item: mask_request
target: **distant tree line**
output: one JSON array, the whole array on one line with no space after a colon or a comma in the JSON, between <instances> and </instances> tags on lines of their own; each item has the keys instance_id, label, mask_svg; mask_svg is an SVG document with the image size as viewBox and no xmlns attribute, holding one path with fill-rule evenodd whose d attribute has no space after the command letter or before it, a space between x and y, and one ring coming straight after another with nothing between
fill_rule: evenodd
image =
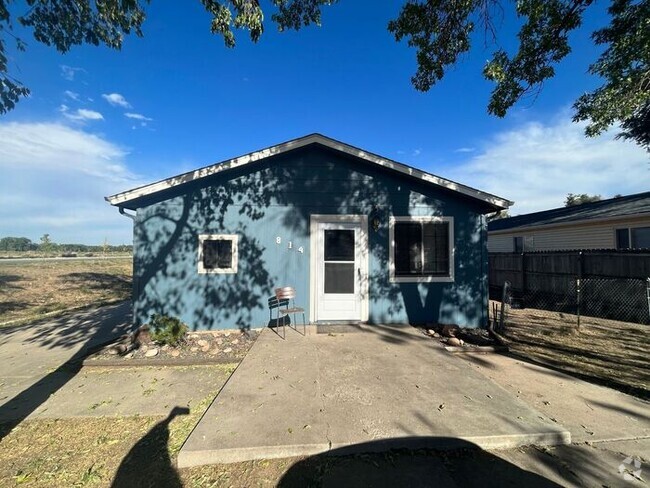
<instances>
[{"instance_id":1,"label":"distant tree line","mask_svg":"<svg viewBox=\"0 0 650 488\"><path fill-rule=\"evenodd\" d=\"M55 252L68 253L112 253L116 252L125 253L131 253L133 249L133 245L110 245L106 242L100 245L70 244L61 244L53 242L47 233L40 238L40 243L36 243L25 237L6 237L0 238L0 251L24 252L29 251Z\"/></svg>"}]
</instances>

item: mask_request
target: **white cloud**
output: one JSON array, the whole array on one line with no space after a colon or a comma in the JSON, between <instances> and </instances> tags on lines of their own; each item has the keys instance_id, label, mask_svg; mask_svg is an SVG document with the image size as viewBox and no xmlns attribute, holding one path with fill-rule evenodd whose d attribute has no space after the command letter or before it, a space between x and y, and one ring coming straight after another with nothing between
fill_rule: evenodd
<instances>
[{"instance_id":1,"label":"white cloud","mask_svg":"<svg viewBox=\"0 0 650 488\"><path fill-rule=\"evenodd\" d=\"M85 109L77 109L76 111L72 112L69 111L69 107L64 104L62 104L59 109L60 113L61 112L68 118L75 121L100 120L104 119L103 115L97 111Z\"/></svg>"},{"instance_id":2,"label":"white cloud","mask_svg":"<svg viewBox=\"0 0 650 488\"><path fill-rule=\"evenodd\" d=\"M614 139L615 130L596 138L585 138L583 124L573 124L563 112L562 117L549 124L534 122L528 123L516 129L496 134L475 156L444 175L455 180L514 201L515 205L511 210L512 215L520 214L562 206L567 193L599 194L606 198L619 194L628 194L647 191L650 178L650 169L647 152L633 143Z\"/></svg>"},{"instance_id":3,"label":"white cloud","mask_svg":"<svg viewBox=\"0 0 650 488\"><path fill-rule=\"evenodd\" d=\"M126 118L134 119L142 121L153 121L153 119L138 113L132 113L128 112L124 114Z\"/></svg>"},{"instance_id":4,"label":"white cloud","mask_svg":"<svg viewBox=\"0 0 650 488\"><path fill-rule=\"evenodd\" d=\"M105 237L112 243L131 242L132 222L121 215L104 201L105 196L136 186L142 183L127 167L125 161L127 154L125 149L102 137L57 123L0 123L0 172L3 176L0 180L0 237L10 235L25 236L37 241L43 233L50 233L55 242L76 242L97 244L103 242Z\"/></svg>"},{"instance_id":5,"label":"white cloud","mask_svg":"<svg viewBox=\"0 0 650 488\"><path fill-rule=\"evenodd\" d=\"M418 148L417 148L413 150L412 155L415 157L419 156L422 152L422 149Z\"/></svg>"},{"instance_id":6,"label":"white cloud","mask_svg":"<svg viewBox=\"0 0 650 488\"><path fill-rule=\"evenodd\" d=\"M473 147L462 147L457 149L453 152L460 153L470 153L475 151L477 149Z\"/></svg>"},{"instance_id":7,"label":"white cloud","mask_svg":"<svg viewBox=\"0 0 650 488\"><path fill-rule=\"evenodd\" d=\"M80 102L81 100L78 93L69 90L65 90L64 93L64 95L71 99L75 101Z\"/></svg>"},{"instance_id":8,"label":"white cloud","mask_svg":"<svg viewBox=\"0 0 650 488\"><path fill-rule=\"evenodd\" d=\"M77 72L85 72L84 68L73 67L66 65L60 65L61 72L61 76L65 79L69 81L74 81Z\"/></svg>"},{"instance_id":9,"label":"white cloud","mask_svg":"<svg viewBox=\"0 0 650 488\"><path fill-rule=\"evenodd\" d=\"M112 105L115 106L119 106L125 108L131 108L131 104L126 100L124 96L118 93L113 93L109 94L102 94L102 97Z\"/></svg>"}]
</instances>

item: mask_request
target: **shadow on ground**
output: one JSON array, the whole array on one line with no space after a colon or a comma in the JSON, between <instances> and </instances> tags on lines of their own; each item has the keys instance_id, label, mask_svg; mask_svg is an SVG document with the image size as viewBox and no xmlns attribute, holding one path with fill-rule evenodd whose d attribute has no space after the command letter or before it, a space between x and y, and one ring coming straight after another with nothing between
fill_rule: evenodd
<instances>
[{"instance_id":1,"label":"shadow on ground","mask_svg":"<svg viewBox=\"0 0 650 488\"><path fill-rule=\"evenodd\" d=\"M122 461L118 469L112 484L112 488L150 487L157 487L178 488L182 487L181 481L173 465L168 451L169 431L169 424L177 415L187 415L191 412L186 407L175 407L166 418L155 425L128 453Z\"/></svg>"},{"instance_id":2,"label":"shadow on ground","mask_svg":"<svg viewBox=\"0 0 650 488\"><path fill-rule=\"evenodd\" d=\"M31 357L25 365L25 374L34 373L35 382L0 406L0 440L10 432L79 372L82 366L82 359L98 347L132 329L131 302L125 302L120 305L105 307L90 311L37 322L27 325L2 329L0 345L5 348L18 347L19 342L36 348L31 350ZM56 368L39 378L38 374L28 370L32 367L36 368L40 366L39 355L41 349L48 351L55 349L59 351L71 350L76 351Z\"/></svg>"},{"instance_id":3,"label":"shadow on ground","mask_svg":"<svg viewBox=\"0 0 650 488\"><path fill-rule=\"evenodd\" d=\"M451 451L409 450L404 449L385 451L394 442L401 446L410 441L415 445L433 442L431 438L415 437L406 439L393 439L364 443L333 450L327 453L311 456L293 465L278 482L277 487L288 488L311 486L334 487L393 487L397 486L422 487L509 487L548 488L561 486L553 481L520 468L466 441L450 438L438 438L434 440L457 447ZM368 454L350 454L351 450Z\"/></svg>"}]
</instances>

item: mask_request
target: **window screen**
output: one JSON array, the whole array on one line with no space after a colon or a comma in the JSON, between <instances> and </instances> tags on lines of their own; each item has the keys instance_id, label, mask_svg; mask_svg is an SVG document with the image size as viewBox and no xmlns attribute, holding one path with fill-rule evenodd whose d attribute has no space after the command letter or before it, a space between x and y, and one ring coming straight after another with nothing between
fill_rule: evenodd
<instances>
[{"instance_id":1,"label":"window screen","mask_svg":"<svg viewBox=\"0 0 650 488\"><path fill-rule=\"evenodd\" d=\"M449 236L449 222L440 223L426 222L395 222L394 227L394 263L396 276L450 276L450 260L449 251L450 247Z\"/></svg>"},{"instance_id":2,"label":"window screen","mask_svg":"<svg viewBox=\"0 0 650 488\"><path fill-rule=\"evenodd\" d=\"M629 228L616 229L616 249L629 249L630 245L629 238Z\"/></svg>"},{"instance_id":3,"label":"window screen","mask_svg":"<svg viewBox=\"0 0 650 488\"><path fill-rule=\"evenodd\" d=\"M650 247L650 227L642 227L638 228L631 228L630 230L632 241L632 247L637 249L642 248L646 249Z\"/></svg>"}]
</instances>

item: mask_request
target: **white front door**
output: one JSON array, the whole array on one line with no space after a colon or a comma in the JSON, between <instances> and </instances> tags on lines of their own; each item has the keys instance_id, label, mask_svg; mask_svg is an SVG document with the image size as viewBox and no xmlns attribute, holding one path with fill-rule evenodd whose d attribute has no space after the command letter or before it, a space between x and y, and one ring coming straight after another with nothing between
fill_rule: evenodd
<instances>
[{"instance_id":1,"label":"white front door","mask_svg":"<svg viewBox=\"0 0 650 488\"><path fill-rule=\"evenodd\" d=\"M315 267L315 304L317 321L364 321L364 301L367 294L367 237L361 216L339 217L333 216L329 219L325 216L321 216L312 227L317 233L310 238L315 239L316 254Z\"/></svg>"}]
</instances>

